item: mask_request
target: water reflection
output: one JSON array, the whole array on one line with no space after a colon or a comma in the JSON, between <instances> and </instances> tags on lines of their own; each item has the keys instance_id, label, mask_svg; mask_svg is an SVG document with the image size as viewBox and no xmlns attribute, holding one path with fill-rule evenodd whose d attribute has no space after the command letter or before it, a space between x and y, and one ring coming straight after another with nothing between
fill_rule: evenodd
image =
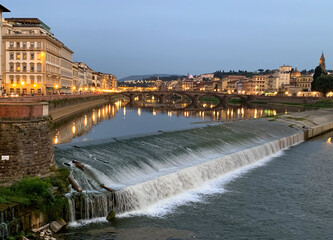
<instances>
[{"instance_id":1,"label":"water reflection","mask_svg":"<svg viewBox=\"0 0 333 240\"><path fill-rule=\"evenodd\" d=\"M94 125L96 125L102 121L114 118L116 115L119 109L123 107L124 103L118 102L115 104L111 104L103 106L99 108L94 109L89 113L85 114L80 117L75 118L74 120L64 124L56 129L52 133L53 142L56 146L56 144L67 143L72 141L72 139L83 135L87 133L92 129ZM126 112L126 108L124 107L124 115Z\"/></svg>"},{"instance_id":2,"label":"water reflection","mask_svg":"<svg viewBox=\"0 0 333 240\"><path fill-rule=\"evenodd\" d=\"M70 143L75 137L83 136L91 131L94 126L105 120L113 119L121 110L120 115L125 119L127 112L135 112L135 116L132 124L135 125L135 121L141 118L145 121L148 115L146 114L151 114L155 117L164 114L168 119L183 118L191 118L198 119L201 121L231 121L245 119L253 119L260 118L264 116L276 116L278 113L283 114L288 112L285 108L277 109L266 109L257 107L251 108L239 106L229 107L219 110L213 109L193 111L193 110L168 109L164 108L152 108L140 107L134 108L126 106L126 102L119 101L115 103L102 106L94 109L90 112L76 118L71 121L66 123L54 130L52 134L53 142L55 144ZM173 120L172 124L176 126L178 122ZM133 118L133 114L128 116ZM85 141L84 137L82 141Z\"/></svg>"}]
</instances>

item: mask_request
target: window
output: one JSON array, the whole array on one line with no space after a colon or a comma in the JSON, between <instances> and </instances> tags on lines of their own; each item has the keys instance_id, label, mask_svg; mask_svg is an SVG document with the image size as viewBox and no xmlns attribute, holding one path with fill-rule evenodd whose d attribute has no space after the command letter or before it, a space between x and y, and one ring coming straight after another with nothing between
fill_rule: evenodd
<instances>
[{"instance_id":1,"label":"window","mask_svg":"<svg viewBox=\"0 0 333 240\"><path fill-rule=\"evenodd\" d=\"M14 64L12 63L10 63L10 72L13 72L14 70Z\"/></svg>"},{"instance_id":2,"label":"window","mask_svg":"<svg viewBox=\"0 0 333 240\"><path fill-rule=\"evenodd\" d=\"M33 53L30 54L30 59L33 60L34 60L35 56L35 54Z\"/></svg>"},{"instance_id":3,"label":"window","mask_svg":"<svg viewBox=\"0 0 333 240\"><path fill-rule=\"evenodd\" d=\"M41 94L41 89L38 89L38 94Z\"/></svg>"},{"instance_id":4,"label":"window","mask_svg":"<svg viewBox=\"0 0 333 240\"><path fill-rule=\"evenodd\" d=\"M14 60L14 54L12 53L10 53L10 60Z\"/></svg>"},{"instance_id":5,"label":"window","mask_svg":"<svg viewBox=\"0 0 333 240\"><path fill-rule=\"evenodd\" d=\"M20 48L20 42L17 42L16 45L17 48Z\"/></svg>"},{"instance_id":6,"label":"window","mask_svg":"<svg viewBox=\"0 0 333 240\"><path fill-rule=\"evenodd\" d=\"M10 88L10 94L14 93L14 88Z\"/></svg>"},{"instance_id":7,"label":"window","mask_svg":"<svg viewBox=\"0 0 333 240\"><path fill-rule=\"evenodd\" d=\"M23 49L26 49L27 43L25 42L23 42Z\"/></svg>"},{"instance_id":8,"label":"window","mask_svg":"<svg viewBox=\"0 0 333 240\"><path fill-rule=\"evenodd\" d=\"M16 63L16 71L20 72L21 70L21 65L20 67L21 64L20 63Z\"/></svg>"},{"instance_id":9,"label":"window","mask_svg":"<svg viewBox=\"0 0 333 240\"><path fill-rule=\"evenodd\" d=\"M37 66L37 71L40 72L42 71L42 67L41 63L38 63Z\"/></svg>"},{"instance_id":10,"label":"window","mask_svg":"<svg viewBox=\"0 0 333 240\"><path fill-rule=\"evenodd\" d=\"M34 65L36 64L32 63L30 65L30 71L33 72L34 72L35 68L34 70Z\"/></svg>"},{"instance_id":11,"label":"window","mask_svg":"<svg viewBox=\"0 0 333 240\"><path fill-rule=\"evenodd\" d=\"M23 53L22 57L23 55L23 60L27 60L27 55L28 54L24 53Z\"/></svg>"},{"instance_id":12,"label":"window","mask_svg":"<svg viewBox=\"0 0 333 240\"><path fill-rule=\"evenodd\" d=\"M16 77L16 83L19 84L20 84L20 76L18 74Z\"/></svg>"},{"instance_id":13,"label":"window","mask_svg":"<svg viewBox=\"0 0 333 240\"><path fill-rule=\"evenodd\" d=\"M22 67L23 72L26 72L27 71L27 67L26 63L23 63L23 69Z\"/></svg>"},{"instance_id":14,"label":"window","mask_svg":"<svg viewBox=\"0 0 333 240\"><path fill-rule=\"evenodd\" d=\"M14 42L10 42L10 48L12 49L14 46Z\"/></svg>"},{"instance_id":15,"label":"window","mask_svg":"<svg viewBox=\"0 0 333 240\"><path fill-rule=\"evenodd\" d=\"M33 84L35 83L34 79L35 77L34 76L30 76L30 83Z\"/></svg>"},{"instance_id":16,"label":"window","mask_svg":"<svg viewBox=\"0 0 333 240\"><path fill-rule=\"evenodd\" d=\"M41 54L39 53L37 53L37 60L41 60Z\"/></svg>"},{"instance_id":17,"label":"window","mask_svg":"<svg viewBox=\"0 0 333 240\"><path fill-rule=\"evenodd\" d=\"M10 83L13 84L14 84L14 76L12 75L8 78L10 78Z\"/></svg>"},{"instance_id":18,"label":"window","mask_svg":"<svg viewBox=\"0 0 333 240\"><path fill-rule=\"evenodd\" d=\"M21 59L21 54L19 53L16 54L16 59L19 60Z\"/></svg>"},{"instance_id":19,"label":"window","mask_svg":"<svg viewBox=\"0 0 333 240\"><path fill-rule=\"evenodd\" d=\"M16 94L20 94L20 88L16 88Z\"/></svg>"},{"instance_id":20,"label":"window","mask_svg":"<svg viewBox=\"0 0 333 240\"><path fill-rule=\"evenodd\" d=\"M37 48L41 48L41 42L37 42Z\"/></svg>"},{"instance_id":21,"label":"window","mask_svg":"<svg viewBox=\"0 0 333 240\"><path fill-rule=\"evenodd\" d=\"M34 49L35 45L34 42L31 42L30 44L30 48L33 49Z\"/></svg>"},{"instance_id":22,"label":"window","mask_svg":"<svg viewBox=\"0 0 333 240\"><path fill-rule=\"evenodd\" d=\"M37 82L40 83L41 83L42 79L41 76L37 76Z\"/></svg>"}]
</instances>

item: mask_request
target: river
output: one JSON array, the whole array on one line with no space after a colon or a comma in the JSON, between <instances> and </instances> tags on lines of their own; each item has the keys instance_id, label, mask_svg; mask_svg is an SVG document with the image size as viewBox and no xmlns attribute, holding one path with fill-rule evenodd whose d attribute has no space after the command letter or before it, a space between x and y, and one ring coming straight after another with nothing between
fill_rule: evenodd
<instances>
[{"instance_id":1,"label":"river","mask_svg":"<svg viewBox=\"0 0 333 240\"><path fill-rule=\"evenodd\" d=\"M333 234L333 177L332 173L333 167L333 146L328 140L333 132L314 140L303 142L302 131L282 123L260 119L266 115L274 115L291 111L287 109L273 109L234 107L222 110L193 112L136 108L129 108L120 103L113 105L105 105L81 116L54 130L53 139L56 146L55 155L58 165L70 164L71 174L83 189L86 198L78 203L75 199L76 194L72 191L67 195L72 208L70 225L72 228L59 235L58 239L315 239L329 239ZM110 223L105 220L107 213L111 210L109 193L99 187L101 183L116 190L117 206L117 218ZM86 167L86 173L75 167L71 160L80 161Z\"/></svg>"}]
</instances>

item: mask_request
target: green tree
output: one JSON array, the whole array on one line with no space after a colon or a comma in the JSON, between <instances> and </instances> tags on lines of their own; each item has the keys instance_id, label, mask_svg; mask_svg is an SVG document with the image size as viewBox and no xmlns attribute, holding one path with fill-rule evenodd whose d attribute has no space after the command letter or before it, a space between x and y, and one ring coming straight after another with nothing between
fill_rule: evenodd
<instances>
[{"instance_id":1,"label":"green tree","mask_svg":"<svg viewBox=\"0 0 333 240\"><path fill-rule=\"evenodd\" d=\"M315 91L318 91L321 92L325 97L328 92L333 91L333 76L329 75L325 75L323 73L320 77L316 78L316 80L315 87L316 87Z\"/></svg>"},{"instance_id":2,"label":"green tree","mask_svg":"<svg viewBox=\"0 0 333 240\"><path fill-rule=\"evenodd\" d=\"M311 90L314 91L320 91L318 87L318 79L323 73L324 75L324 73L321 67L319 66L317 66L314 73L313 77L313 81L311 85Z\"/></svg>"}]
</instances>

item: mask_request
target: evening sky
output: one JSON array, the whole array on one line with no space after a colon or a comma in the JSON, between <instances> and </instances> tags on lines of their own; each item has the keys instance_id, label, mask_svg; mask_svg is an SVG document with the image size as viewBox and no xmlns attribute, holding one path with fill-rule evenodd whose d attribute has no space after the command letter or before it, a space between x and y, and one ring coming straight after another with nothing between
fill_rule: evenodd
<instances>
[{"instance_id":1,"label":"evening sky","mask_svg":"<svg viewBox=\"0 0 333 240\"><path fill-rule=\"evenodd\" d=\"M4 13L2 17L37 17L47 24L58 39L74 51L74 60L87 63L93 70L115 74L118 78L134 74L142 74L159 73L196 74L212 72L216 70L236 70L240 69L252 71L262 68L267 69L275 69L284 64L296 66L301 70L315 68L318 63L322 50L325 53L327 69L333 69L333 29L332 0L169 0L16 0L2 0L1 4L10 9L12 13Z\"/></svg>"}]
</instances>

